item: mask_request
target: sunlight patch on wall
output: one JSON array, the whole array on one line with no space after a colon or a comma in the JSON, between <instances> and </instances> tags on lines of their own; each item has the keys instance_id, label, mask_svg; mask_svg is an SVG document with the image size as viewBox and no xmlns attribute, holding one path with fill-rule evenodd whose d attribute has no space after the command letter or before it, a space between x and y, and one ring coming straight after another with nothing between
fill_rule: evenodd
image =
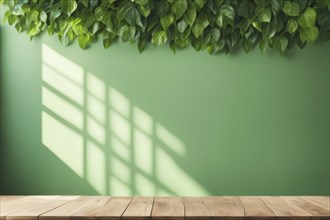
<instances>
[{"instance_id":1,"label":"sunlight patch on wall","mask_svg":"<svg viewBox=\"0 0 330 220\"><path fill-rule=\"evenodd\" d=\"M140 130L144 132L148 135L152 135L153 129L153 122L152 117L141 109L135 106L133 109L133 118L135 126L139 128Z\"/></svg>"},{"instance_id":2,"label":"sunlight patch on wall","mask_svg":"<svg viewBox=\"0 0 330 220\"><path fill-rule=\"evenodd\" d=\"M135 175L136 183L136 195L139 196L152 196L156 194L156 190L155 189L156 187L152 179L148 178L140 173L137 172Z\"/></svg>"},{"instance_id":3,"label":"sunlight patch on wall","mask_svg":"<svg viewBox=\"0 0 330 220\"><path fill-rule=\"evenodd\" d=\"M87 150L87 155L88 155L86 163L87 165L87 179L90 184L101 194L106 194L106 175L105 177L106 171L106 156L101 148L94 143L90 141L88 141L86 146Z\"/></svg>"},{"instance_id":4,"label":"sunlight patch on wall","mask_svg":"<svg viewBox=\"0 0 330 220\"><path fill-rule=\"evenodd\" d=\"M109 102L112 108L127 118L129 117L130 113L130 103L127 97L126 97L117 90L111 87L109 89Z\"/></svg>"},{"instance_id":5,"label":"sunlight patch on wall","mask_svg":"<svg viewBox=\"0 0 330 220\"><path fill-rule=\"evenodd\" d=\"M142 170L149 175L151 175L153 170L153 151L152 140L145 134L137 129L135 129L134 132L134 159L136 166Z\"/></svg>"},{"instance_id":6,"label":"sunlight patch on wall","mask_svg":"<svg viewBox=\"0 0 330 220\"><path fill-rule=\"evenodd\" d=\"M77 174L81 177L83 177L83 137L78 133L68 127L62 123L61 123L55 118L45 112L42 112L42 143L59 158L69 167Z\"/></svg>"},{"instance_id":7,"label":"sunlight patch on wall","mask_svg":"<svg viewBox=\"0 0 330 220\"><path fill-rule=\"evenodd\" d=\"M178 162L186 157L186 145L174 133L158 122L147 112L130 101L130 99L114 87L109 85L92 73L86 71L81 67L45 45L42 45L42 78L43 82L42 93L42 104L44 109L42 113L42 143L72 170L85 180L98 192L104 195L123 196L142 195L140 196L165 195L208 195L207 191L190 176L185 171Z\"/></svg>"},{"instance_id":8,"label":"sunlight patch on wall","mask_svg":"<svg viewBox=\"0 0 330 220\"><path fill-rule=\"evenodd\" d=\"M115 111L111 110L110 111L110 124L111 130L115 136L119 139L127 146L129 146L131 143L131 126L129 122L121 115Z\"/></svg>"},{"instance_id":9,"label":"sunlight patch on wall","mask_svg":"<svg viewBox=\"0 0 330 220\"><path fill-rule=\"evenodd\" d=\"M67 78L60 74L49 66L47 64L43 63L42 70L42 78L44 83L54 89L60 94L70 99L78 104L83 105L84 100L84 96L82 87L78 85L67 79Z\"/></svg>"},{"instance_id":10,"label":"sunlight patch on wall","mask_svg":"<svg viewBox=\"0 0 330 220\"><path fill-rule=\"evenodd\" d=\"M47 107L48 109L63 119L73 125L79 129L83 129L83 113L76 107L67 101L55 94L55 93L44 87L42 89L42 102L43 106Z\"/></svg>"},{"instance_id":11,"label":"sunlight patch on wall","mask_svg":"<svg viewBox=\"0 0 330 220\"><path fill-rule=\"evenodd\" d=\"M112 158L110 168L111 170L112 168L112 172L114 176L122 182L128 185L131 181L131 172L130 168L127 163L127 162L125 163L121 160L117 158Z\"/></svg>"},{"instance_id":12,"label":"sunlight patch on wall","mask_svg":"<svg viewBox=\"0 0 330 220\"><path fill-rule=\"evenodd\" d=\"M165 150L160 147L156 147L156 159L157 157L156 171L157 179L168 188L176 194L174 195L193 196L206 195L208 194L206 190L186 173L176 162Z\"/></svg>"},{"instance_id":13,"label":"sunlight patch on wall","mask_svg":"<svg viewBox=\"0 0 330 220\"><path fill-rule=\"evenodd\" d=\"M62 55L51 48L44 44L42 44L42 61L47 64L55 70L69 79L73 82L81 86L83 86L84 82L84 70L81 66L76 64Z\"/></svg>"},{"instance_id":14,"label":"sunlight patch on wall","mask_svg":"<svg viewBox=\"0 0 330 220\"><path fill-rule=\"evenodd\" d=\"M87 116L87 132L90 137L91 137L100 144L104 145L105 143L105 133L104 126L98 123L96 120L89 116Z\"/></svg>"},{"instance_id":15,"label":"sunlight patch on wall","mask_svg":"<svg viewBox=\"0 0 330 220\"><path fill-rule=\"evenodd\" d=\"M164 127L158 123L156 125L156 133L158 138L171 150L175 153L183 157L186 153L186 148L184 143L180 140L177 137Z\"/></svg>"},{"instance_id":16,"label":"sunlight patch on wall","mask_svg":"<svg viewBox=\"0 0 330 220\"><path fill-rule=\"evenodd\" d=\"M131 196L133 195L132 186L124 183L114 176L110 176L109 179L110 184L109 187L109 192L111 192L111 195L114 196Z\"/></svg>"}]
</instances>

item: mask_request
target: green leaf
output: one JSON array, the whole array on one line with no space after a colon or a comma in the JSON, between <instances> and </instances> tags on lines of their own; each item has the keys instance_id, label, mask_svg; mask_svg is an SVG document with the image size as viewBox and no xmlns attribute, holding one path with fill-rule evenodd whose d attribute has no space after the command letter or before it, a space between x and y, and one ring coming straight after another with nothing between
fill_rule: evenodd
<instances>
[{"instance_id":1,"label":"green leaf","mask_svg":"<svg viewBox=\"0 0 330 220\"><path fill-rule=\"evenodd\" d=\"M160 18L160 22L164 30L167 30L170 25L174 22L174 16L172 14L168 14L170 15L167 15L163 17Z\"/></svg>"},{"instance_id":2,"label":"green leaf","mask_svg":"<svg viewBox=\"0 0 330 220\"><path fill-rule=\"evenodd\" d=\"M258 31L263 32L262 28L262 24L257 22L252 22L253 27L258 30Z\"/></svg>"},{"instance_id":3,"label":"green leaf","mask_svg":"<svg viewBox=\"0 0 330 220\"><path fill-rule=\"evenodd\" d=\"M103 40L103 45L105 49L109 48L113 40L113 39L109 37L104 39Z\"/></svg>"},{"instance_id":4,"label":"green leaf","mask_svg":"<svg viewBox=\"0 0 330 220\"><path fill-rule=\"evenodd\" d=\"M245 52L247 53L251 50L252 46L252 44L248 39L244 38L243 39L242 45Z\"/></svg>"},{"instance_id":5,"label":"green leaf","mask_svg":"<svg viewBox=\"0 0 330 220\"><path fill-rule=\"evenodd\" d=\"M77 9L77 5L76 0L61 0L61 7L62 11L68 15L69 16Z\"/></svg>"},{"instance_id":6,"label":"green leaf","mask_svg":"<svg viewBox=\"0 0 330 220\"><path fill-rule=\"evenodd\" d=\"M180 37L182 40L186 40L189 36L191 32L192 27L190 26L189 25L181 35L180 33Z\"/></svg>"},{"instance_id":7,"label":"green leaf","mask_svg":"<svg viewBox=\"0 0 330 220\"><path fill-rule=\"evenodd\" d=\"M141 16L137 9L133 6L128 8L125 16L125 20L130 24L133 25L140 24L141 22Z\"/></svg>"},{"instance_id":8,"label":"green leaf","mask_svg":"<svg viewBox=\"0 0 330 220\"><path fill-rule=\"evenodd\" d=\"M175 41L176 46L182 49L187 47L189 44L190 43L189 39L182 40L179 38L178 37Z\"/></svg>"},{"instance_id":9,"label":"green leaf","mask_svg":"<svg viewBox=\"0 0 330 220\"><path fill-rule=\"evenodd\" d=\"M101 21L106 14L107 12L102 8L101 7L97 7L96 9L95 7L94 14L97 21Z\"/></svg>"},{"instance_id":10,"label":"green leaf","mask_svg":"<svg viewBox=\"0 0 330 220\"><path fill-rule=\"evenodd\" d=\"M170 41L170 47L174 54L176 53L176 45L174 41Z\"/></svg>"},{"instance_id":11,"label":"green leaf","mask_svg":"<svg viewBox=\"0 0 330 220\"><path fill-rule=\"evenodd\" d=\"M82 33L83 28L81 23L81 19L80 18L76 18L72 23L72 28L75 34L78 35Z\"/></svg>"},{"instance_id":12,"label":"green leaf","mask_svg":"<svg viewBox=\"0 0 330 220\"><path fill-rule=\"evenodd\" d=\"M294 20L292 19L288 21L287 25L287 29L289 33L293 33L297 30L298 26L298 24L296 20Z\"/></svg>"},{"instance_id":13,"label":"green leaf","mask_svg":"<svg viewBox=\"0 0 330 220\"><path fill-rule=\"evenodd\" d=\"M132 0L132 2L134 2L142 6L146 5L147 3L148 5L149 0Z\"/></svg>"},{"instance_id":14,"label":"green leaf","mask_svg":"<svg viewBox=\"0 0 330 220\"><path fill-rule=\"evenodd\" d=\"M196 9L194 4L190 1L188 1L188 7L186 13L184 14L184 18L187 23L191 26L192 26L196 18Z\"/></svg>"},{"instance_id":15,"label":"green leaf","mask_svg":"<svg viewBox=\"0 0 330 220\"><path fill-rule=\"evenodd\" d=\"M139 10L142 16L147 17L148 17L151 11L151 7L150 9L149 5L145 5L147 6L141 6L140 5Z\"/></svg>"},{"instance_id":16,"label":"green leaf","mask_svg":"<svg viewBox=\"0 0 330 220\"><path fill-rule=\"evenodd\" d=\"M28 29L27 34L30 36L34 36L38 34L41 30L40 31L41 22L39 22L41 21L37 22Z\"/></svg>"},{"instance_id":17,"label":"green leaf","mask_svg":"<svg viewBox=\"0 0 330 220\"><path fill-rule=\"evenodd\" d=\"M215 45L211 45L207 47L207 50L210 55L214 53L215 49Z\"/></svg>"},{"instance_id":18,"label":"green leaf","mask_svg":"<svg viewBox=\"0 0 330 220\"><path fill-rule=\"evenodd\" d=\"M296 37L298 38L295 38L295 41L299 48L302 49L306 46L307 42L308 41L302 41L300 37Z\"/></svg>"},{"instance_id":19,"label":"green leaf","mask_svg":"<svg viewBox=\"0 0 330 220\"><path fill-rule=\"evenodd\" d=\"M195 37L198 38L202 33L204 29L203 25L199 23L195 23L192 28L192 31Z\"/></svg>"},{"instance_id":20,"label":"green leaf","mask_svg":"<svg viewBox=\"0 0 330 220\"><path fill-rule=\"evenodd\" d=\"M226 4L228 5L223 5L219 11L218 16L216 20L216 24L217 23L219 27L224 27L229 23L234 20L235 14L235 12L231 5Z\"/></svg>"},{"instance_id":21,"label":"green leaf","mask_svg":"<svg viewBox=\"0 0 330 220\"><path fill-rule=\"evenodd\" d=\"M136 29L135 26L124 26L120 28L119 34L120 38L121 36L122 42L126 42L131 40L134 39L135 33L136 33Z\"/></svg>"},{"instance_id":22,"label":"green leaf","mask_svg":"<svg viewBox=\"0 0 330 220\"><path fill-rule=\"evenodd\" d=\"M21 22L17 22L15 26L15 28L19 34L20 33L23 31L23 26Z\"/></svg>"},{"instance_id":23,"label":"green leaf","mask_svg":"<svg viewBox=\"0 0 330 220\"><path fill-rule=\"evenodd\" d=\"M230 20L234 20L235 16L235 12L234 8L230 5L228 4L224 4L226 5L222 5L220 9L220 13L221 15L226 17L230 19Z\"/></svg>"},{"instance_id":24,"label":"green leaf","mask_svg":"<svg viewBox=\"0 0 330 220\"><path fill-rule=\"evenodd\" d=\"M53 23L55 20L56 19L61 15L62 11L59 9L54 9L56 10L52 10L50 14L50 23Z\"/></svg>"},{"instance_id":25,"label":"green leaf","mask_svg":"<svg viewBox=\"0 0 330 220\"><path fill-rule=\"evenodd\" d=\"M141 54L144 50L146 46L146 42L147 44L146 39L140 38L139 42L138 43L138 49Z\"/></svg>"},{"instance_id":26,"label":"green leaf","mask_svg":"<svg viewBox=\"0 0 330 220\"><path fill-rule=\"evenodd\" d=\"M276 14L281 8L280 0L270 0L271 5L272 9Z\"/></svg>"},{"instance_id":27,"label":"green leaf","mask_svg":"<svg viewBox=\"0 0 330 220\"><path fill-rule=\"evenodd\" d=\"M98 0L90 0L90 4L89 8L92 9L94 9L98 3ZM113 0L108 0L109 4L110 4L115 1Z\"/></svg>"},{"instance_id":28,"label":"green leaf","mask_svg":"<svg viewBox=\"0 0 330 220\"><path fill-rule=\"evenodd\" d=\"M239 30L235 30L232 34L231 38L232 42L232 46L234 47L239 42L241 38L241 34L240 34Z\"/></svg>"},{"instance_id":29,"label":"green leaf","mask_svg":"<svg viewBox=\"0 0 330 220\"><path fill-rule=\"evenodd\" d=\"M177 24L177 28L180 33L183 33L186 29L187 25L188 25L184 19L181 19Z\"/></svg>"},{"instance_id":30,"label":"green leaf","mask_svg":"<svg viewBox=\"0 0 330 220\"><path fill-rule=\"evenodd\" d=\"M85 7L88 7L89 0L80 0Z\"/></svg>"},{"instance_id":31,"label":"green leaf","mask_svg":"<svg viewBox=\"0 0 330 220\"><path fill-rule=\"evenodd\" d=\"M53 35L55 31L55 23L50 24L47 28L47 31L49 35Z\"/></svg>"},{"instance_id":32,"label":"green leaf","mask_svg":"<svg viewBox=\"0 0 330 220\"><path fill-rule=\"evenodd\" d=\"M247 19L251 18L253 16L255 9L255 7L253 3L251 2L253 1L247 0L243 0L239 5L238 10L237 8L237 13L239 16L244 18Z\"/></svg>"},{"instance_id":33,"label":"green leaf","mask_svg":"<svg viewBox=\"0 0 330 220\"><path fill-rule=\"evenodd\" d=\"M194 0L194 2L199 10L202 9L207 2L207 0Z\"/></svg>"},{"instance_id":34,"label":"green leaf","mask_svg":"<svg viewBox=\"0 0 330 220\"><path fill-rule=\"evenodd\" d=\"M151 43L158 46L159 45L166 43L168 39L168 37L165 31L156 31L158 32L154 32L156 33L152 36Z\"/></svg>"},{"instance_id":35,"label":"green leaf","mask_svg":"<svg viewBox=\"0 0 330 220\"><path fill-rule=\"evenodd\" d=\"M214 42L217 42L219 40L220 36L220 30L216 28L213 28L210 33L212 38Z\"/></svg>"},{"instance_id":36,"label":"green leaf","mask_svg":"<svg viewBox=\"0 0 330 220\"><path fill-rule=\"evenodd\" d=\"M124 42L136 43L141 53L149 42L158 45L169 42L171 48L174 52L178 48L184 48L190 44L197 50L204 49L213 54L219 51L227 53L236 45L242 43L243 48L247 53L255 45L259 44L259 49L264 53L267 47L278 49L282 54L295 43L302 49L308 42L314 42L319 38L326 41L330 39L330 0L324 0L78 0L0 0L4 7L10 9L4 13L3 21L15 26L17 32L26 31L31 39L47 29L49 34L56 33L62 44L69 45L76 37L80 46L85 48L102 34L103 46L107 49L118 37Z\"/></svg>"},{"instance_id":37,"label":"green leaf","mask_svg":"<svg viewBox=\"0 0 330 220\"><path fill-rule=\"evenodd\" d=\"M264 55L265 50L266 52L267 44L268 40L266 39L262 39L259 44L259 48L260 50Z\"/></svg>"},{"instance_id":38,"label":"green leaf","mask_svg":"<svg viewBox=\"0 0 330 220\"><path fill-rule=\"evenodd\" d=\"M9 10L7 10L4 15L3 18L2 22L3 24L7 21L9 16L11 15L11 11Z\"/></svg>"},{"instance_id":39,"label":"green leaf","mask_svg":"<svg viewBox=\"0 0 330 220\"><path fill-rule=\"evenodd\" d=\"M47 15L46 12L42 11L40 14L40 20L45 23L46 23L47 19Z\"/></svg>"},{"instance_id":40,"label":"green leaf","mask_svg":"<svg viewBox=\"0 0 330 220\"><path fill-rule=\"evenodd\" d=\"M160 1L156 3L154 7L154 12L153 14L157 17L161 17L165 16L168 12L170 8L170 4L166 1Z\"/></svg>"},{"instance_id":41,"label":"green leaf","mask_svg":"<svg viewBox=\"0 0 330 220\"><path fill-rule=\"evenodd\" d=\"M82 33L82 35L81 33L78 37L78 41L79 45L82 49L85 49L89 46L91 38L89 34Z\"/></svg>"},{"instance_id":42,"label":"green leaf","mask_svg":"<svg viewBox=\"0 0 330 220\"><path fill-rule=\"evenodd\" d=\"M18 17L12 14L11 13L8 17L8 21L9 25L11 25L15 23Z\"/></svg>"},{"instance_id":43,"label":"green leaf","mask_svg":"<svg viewBox=\"0 0 330 220\"><path fill-rule=\"evenodd\" d=\"M257 21L262 22L270 23L269 22L271 21L272 15L271 9L272 8L268 7L266 8L258 15L257 20Z\"/></svg>"},{"instance_id":44,"label":"green leaf","mask_svg":"<svg viewBox=\"0 0 330 220\"><path fill-rule=\"evenodd\" d=\"M317 27L314 26L314 27L303 29L300 33L300 37L303 42L307 41L308 42L314 42L317 38L319 34L319 32L317 28Z\"/></svg>"},{"instance_id":45,"label":"green leaf","mask_svg":"<svg viewBox=\"0 0 330 220\"><path fill-rule=\"evenodd\" d=\"M310 8L307 8L303 14L299 16L298 20L298 24L303 28L310 28L314 26L315 25L316 17L316 11L313 9L309 7Z\"/></svg>"},{"instance_id":46,"label":"green leaf","mask_svg":"<svg viewBox=\"0 0 330 220\"><path fill-rule=\"evenodd\" d=\"M298 4L297 3L293 3L289 1L285 1L284 3L283 10L284 13L289 16L298 16L300 13L300 8Z\"/></svg>"},{"instance_id":47,"label":"green leaf","mask_svg":"<svg viewBox=\"0 0 330 220\"><path fill-rule=\"evenodd\" d=\"M176 0L172 5L171 9L173 14L176 16L176 20L177 19L181 18L183 14L184 14L187 9L188 6L187 1L188 0Z\"/></svg>"},{"instance_id":48,"label":"green leaf","mask_svg":"<svg viewBox=\"0 0 330 220\"><path fill-rule=\"evenodd\" d=\"M284 36L283 35L281 36L280 37L276 39L275 47L277 47L277 48L280 52L281 54L285 54L284 53L287 47L288 43L288 39Z\"/></svg>"}]
</instances>

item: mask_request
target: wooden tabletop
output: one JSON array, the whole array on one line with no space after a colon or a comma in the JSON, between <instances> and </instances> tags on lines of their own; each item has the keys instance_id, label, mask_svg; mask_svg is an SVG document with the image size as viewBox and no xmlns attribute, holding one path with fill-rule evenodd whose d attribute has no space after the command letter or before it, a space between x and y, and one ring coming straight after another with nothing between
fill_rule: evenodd
<instances>
[{"instance_id":1,"label":"wooden tabletop","mask_svg":"<svg viewBox=\"0 0 330 220\"><path fill-rule=\"evenodd\" d=\"M0 196L0 214L1 220L111 220L131 220L135 219L140 220L148 220L152 219L161 220L182 220L186 219L199 220L219 219L224 220L241 220L245 219L252 220L330 220L330 196L256 196L252 197L248 196L225 196L203 197L121 197L99 196Z\"/></svg>"}]
</instances>

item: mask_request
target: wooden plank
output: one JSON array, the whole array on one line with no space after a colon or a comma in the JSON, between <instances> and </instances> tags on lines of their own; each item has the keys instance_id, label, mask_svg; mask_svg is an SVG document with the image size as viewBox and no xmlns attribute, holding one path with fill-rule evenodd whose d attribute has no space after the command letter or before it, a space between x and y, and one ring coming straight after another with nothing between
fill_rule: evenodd
<instances>
[{"instance_id":1,"label":"wooden plank","mask_svg":"<svg viewBox=\"0 0 330 220\"><path fill-rule=\"evenodd\" d=\"M72 212L71 219L72 220L91 220L95 219L95 216L98 211L103 207L107 204L106 203L110 200L110 197L106 196L102 196L94 198L85 201L85 205L83 209L80 209L73 213Z\"/></svg>"},{"instance_id":2,"label":"wooden plank","mask_svg":"<svg viewBox=\"0 0 330 220\"><path fill-rule=\"evenodd\" d=\"M76 198L77 197L72 197L67 196L63 197L58 197L45 202L39 203L35 205L13 213L6 216L6 220L38 220L39 215L56 208Z\"/></svg>"},{"instance_id":3,"label":"wooden plank","mask_svg":"<svg viewBox=\"0 0 330 220\"><path fill-rule=\"evenodd\" d=\"M186 219L193 220L210 220L212 219L212 215L211 213L204 203L200 197L183 197L182 199L185 209L185 213Z\"/></svg>"},{"instance_id":4,"label":"wooden plank","mask_svg":"<svg viewBox=\"0 0 330 220\"><path fill-rule=\"evenodd\" d=\"M132 201L125 211L121 218L124 220L136 220L134 219L143 220L150 220L151 213L153 205L153 202L154 198L152 197L134 197Z\"/></svg>"},{"instance_id":5,"label":"wooden plank","mask_svg":"<svg viewBox=\"0 0 330 220\"><path fill-rule=\"evenodd\" d=\"M132 197L111 197L111 198L108 203L95 214L95 219L100 220L120 220L123 214L132 200Z\"/></svg>"},{"instance_id":6,"label":"wooden plank","mask_svg":"<svg viewBox=\"0 0 330 220\"><path fill-rule=\"evenodd\" d=\"M91 204L89 203L92 202L99 198L98 196L82 196L59 207L43 214L39 216L39 220L70 220L71 216L72 215L78 211L87 207Z\"/></svg>"},{"instance_id":7,"label":"wooden plank","mask_svg":"<svg viewBox=\"0 0 330 220\"><path fill-rule=\"evenodd\" d=\"M322 208L327 210L330 211L330 197L326 198L328 197L320 196L303 196L303 200L304 199L318 206L322 207Z\"/></svg>"},{"instance_id":8,"label":"wooden plank","mask_svg":"<svg viewBox=\"0 0 330 220\"><path fill-rule=\"evenodd\" d=\"M244 210L240 201L238 197L236 196L220 196L218 197L202 197L202 199L212 214L213 218L214 219L225 220L229 219L234 220L243 220L244 218Z\"/></svg>"},{"instance_id":9,"label":"wooden plank","mask_svg":"<svg viewBox=\"0 0 330 220\"><path fill-rule=\"evenodd\" d=\"M276 220L276 216L274 212L259 198L254 196L240 196L239 198L243 206L245 214L245 219L248 220L272 220Z\"/></svg>"},{"instance_id":10,"label":"wooden plank","mask_svg":"<svg viewBox=\"0 0 330 220\"><path fill-rule=\"evenodd\" d=\"M0 205L1 203L1 202L5 202L12 201L24 198L24 196L20 196L8 195L9 196L4 195L0 195Z\"/></svg>"},{"instance_id":11,"label":"wooden plank","mask_svg":"<svg viewBox=\"0 0 330 220\"><path fill-rule=\"evenodd\" d=\"M278 219L279 218L282 220L311 220L311 215L307 212L300 208L291 204L286 200L283 198L279 196L271 196L273 197L267 196L261 196L263 197L259 197L274 211Z\"/></svg>"},{"instance_id":12,"label":"wooden plank","mask_svg":"<svg viewBox=\"0 0 330 220\"><path fill-rule=\"evenodd\" d=\"M2 220L6 219L6 216L12 213L31 207L35 206L35 205L49 201L52 199L56 198L58 196L26 196L24 197L16 200L12 200L4 202L0 204L0 220Z\"/></svg>"},{"instance_id":13,"label":"wooden plank","mask_svg":"<svg viewBox=\"0 0 330 220\"><path fill-rule=\"evenodd\" d=\"M185 213L184 206L180 197L156 197L155 196L151 215L151 219L162 220L184 220L185 218Z\"/></svg>"},{"instance_id":14,"label":"wooden plank","mask_svg":"<svg viewBox=\"0 0 330 220\"><path fill-rule=\"evenodd\" d=\"M313 216L311 218L317 220L330 219L330 212L327 210L310 202L309 202L301 197L297 196L287 196L282 198L286 199L290 203L304 210Z\"/></svg>"}]
</instances>

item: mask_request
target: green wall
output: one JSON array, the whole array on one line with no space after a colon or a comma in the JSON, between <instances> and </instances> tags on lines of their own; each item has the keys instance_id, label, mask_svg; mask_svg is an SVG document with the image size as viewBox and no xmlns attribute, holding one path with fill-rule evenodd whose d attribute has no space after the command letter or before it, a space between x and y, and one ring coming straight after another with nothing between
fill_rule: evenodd
<instances>
[{"instance_id":1,"label":"green wall","mask_svg":"<svg viewBox=\"0 0 330 220\"><path fill-rule=\"evenodd\" d=\"M62 47L55 36L44 35L31 41L25 34L18 35L13 27L1 25L1 194L87 194L134 195L310 195L329 194L329 59L329 42L307 46L304 50L294 49L285 56L280 56L276 51L269 51L263 56L257 49L248 54L238 51L230 55L209 56L206 52L194 52L192 48L180 51L175 55L166 47L150 48L140 55L135 45L117 43L105 51L100 42L84 52L75 44L69 47Z\"/></svg>"}]
</instances>

